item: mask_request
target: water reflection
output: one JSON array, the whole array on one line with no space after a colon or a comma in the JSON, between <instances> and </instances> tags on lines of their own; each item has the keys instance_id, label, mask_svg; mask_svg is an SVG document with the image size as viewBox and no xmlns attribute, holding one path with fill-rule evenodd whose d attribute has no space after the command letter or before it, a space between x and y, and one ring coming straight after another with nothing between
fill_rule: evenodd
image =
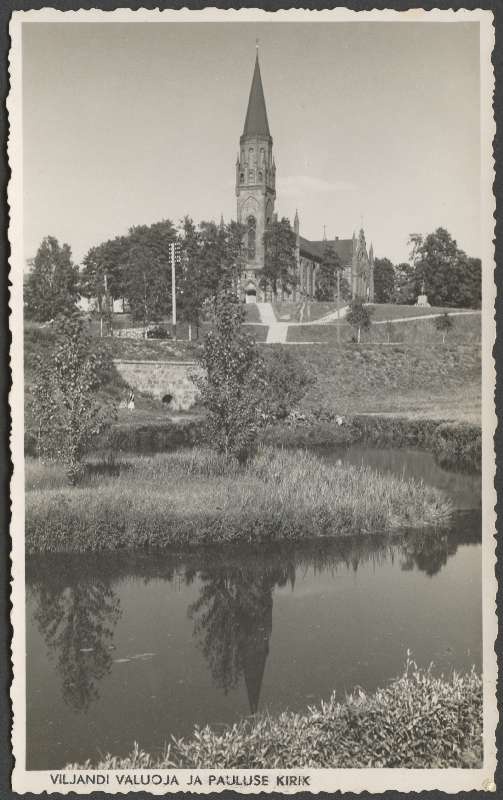
<instances>
[{"instance_id":1,"label":"water reflection","mask_svg":"<svg viewBox=\"0 0 503 800\"><path fill-rule=\"evenodd\" d=\"M231 689L235 688L243 674L251 713L257 712L265 665L269 651L269 642L272 630L273 589L285 585L288 579L295 581L295 565L291 562L283 566L279 564L259 570L249 566L233 566L206 570L200 574L201 584L199 598L189 609L189 615L194 621L194 634L198 640L211 672L215 686L226 693Z\"/></svg>"},{"instance_id":2,"label":"water reflection","mask_svg":"<svg viewBox=\"0 0 503 800\"><path fill-rule=\"evenodd\" d=\"M111 670L114 630L121 613L119 600L107 579L94 579L89 576L69 582L67 573L55 569L49 581L36 582L32 587L36 599L35 620L46 644L49 658L54 661L61 680L61 691L64 702L76 712L86 711L91 703L99 699L98 684Z\"/></svg>"},{"instance_id":3,"label":"water reflection","mask_svg":"<svg viewBox=\"0 0 503 800\"><path fill-rule=\"evenodd\" d=\"M403 571L424 573L430 577L437 575L461 545L480 542L479 514L459 514L454 530L443 533L409 532L396 541L378 537L285 544L259 550L226 548L180 554L115 554L95 556L57 556L32 558L27 560L27 577L34 607L33 616L60 681L62 700L75 712L84 712L100 698L99 685L111 671L114 658L114 632L121 614L120 586L133 576L147 584L152 581L197 589L197 598L186 605L186 619L192 627L192 636L203 656L215 688L226 694L244 682L250 713L257 712L273 629L274 590L290 585L293 593L297 576L303 577L308 571L325 579L349 572L355 575L370 563L373 569L393 565ZM166 590L162 603L169 604L169 596Z\"/></svg>"}]
</instances>

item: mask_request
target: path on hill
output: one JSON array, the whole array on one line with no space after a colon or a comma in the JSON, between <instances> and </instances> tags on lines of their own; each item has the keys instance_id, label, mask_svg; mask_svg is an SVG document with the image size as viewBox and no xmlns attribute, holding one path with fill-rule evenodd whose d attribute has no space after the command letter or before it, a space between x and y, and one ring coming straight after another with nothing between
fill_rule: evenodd
<instances>
[{"instance_id":1,"label":"path on hill","mask_svg":"<svg viewBox=\"0 0 503 800\"><path fill-rule=\"evenodd\" d=\"M349 310L349 306L342 306L339 310L339 312L336 311L330 312L316 320L309 321L302 324L310 325L323 324L331 323L339 319L344 319Z\"/></svg>"},{"instance_id":2,"label":"path on hill","mask_svg":"<svg viewBox=\"0 0 503 800\"><path fill-rule=\"evenodd\" d=\"M268 330L267 334L266 343L286 343L289 324L278 321L275 314L271 303L268 302L256 304L259 311L261 323L268 326Z\"/></svg>"},{"instance_id":3,"label":"path on hill","mask_svg":"<svg viewBox=\"0 0 503 800\"><path fill-rule=\"evenodd\" d=\"M439 313L434 313L398 318L392 318L388 320L378 320L373 322L372 325L387 324L389 321L391 324L421 320L427 320L443 316L445 312L441 312ZM447 312L449 317L454 316L482 314L480 310L469 310L467 311L451 311Z\"/></svg>"}]
</instances>

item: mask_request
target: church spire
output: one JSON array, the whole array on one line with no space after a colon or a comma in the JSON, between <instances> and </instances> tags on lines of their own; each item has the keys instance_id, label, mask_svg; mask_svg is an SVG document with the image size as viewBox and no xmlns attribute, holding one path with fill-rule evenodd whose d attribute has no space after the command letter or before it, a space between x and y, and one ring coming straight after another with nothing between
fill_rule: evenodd
<instances>
[{"instance_id":1,"label":"church spire","mask_svg":"<svg viewBox=\"0 0 503 800\"><path fill-rule=\"evenodd\" d=\"M243 132L243 136L265 136L270 137L269 127L259 64L258 47L257 52L254 71L249 98L248 107Z\"/></svg>"}]
</instances>

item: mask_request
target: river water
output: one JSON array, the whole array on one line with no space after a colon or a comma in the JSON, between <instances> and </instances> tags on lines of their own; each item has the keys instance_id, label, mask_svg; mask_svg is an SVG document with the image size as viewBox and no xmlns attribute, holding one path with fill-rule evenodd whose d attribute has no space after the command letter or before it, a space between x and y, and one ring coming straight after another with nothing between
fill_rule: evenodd
<instances>
[{"instance_id":1,"label":"river water","mask_svg":"<svg viewBox=\"0 0 503 800\"><path fill-rule=\"evenodd\" d=\"M31 557L27 562L27 769L53 769L108 753L127 755L135 741L152 754L161 751L171 735L189 735L195 724L219 726L260 710L303 709L336 691L340 697L358 685L371 692L402 672L408 648L421 667L433 662L437 671L481 669L481 565L480 476L445 472L428 453L411 450L382 450L356 447L320 452L323 458L371 465L377 469L419 479L443 489L451 497L456 509L450 530L443 535L408 532L392 543L382 538L316 542L256 549L214 548L186 554L158 553Z\"/></svg>"}]
</instances>

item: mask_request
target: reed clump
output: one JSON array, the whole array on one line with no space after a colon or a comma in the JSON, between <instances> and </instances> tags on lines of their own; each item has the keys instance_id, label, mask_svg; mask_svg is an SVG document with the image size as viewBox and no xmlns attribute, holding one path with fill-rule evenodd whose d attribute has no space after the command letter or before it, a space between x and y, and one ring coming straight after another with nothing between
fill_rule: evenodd
<instances>
[{"instance_id":1,"label":"reed clump","mask_svg":"<svg viewBox=\"0 0 503 800\"><path fill-rule=\"evenodd\" d=\"M189 739L173 739L162 756L152 756L135 745L133 752L124 758L108 755L99 763L71 764L66 769L179 769L363 768L480 768L482 764L482 679L472 670L469 674L436 677L431 669L421 670L409 659L404 672L388 686L368 695L361 689L356 690L341 703L334 693L328 701L301 713L285 712L275 716L262 713L216 732L209 727L197 728Z\"/></svg>"},{"instance_id":2,"label":"reed clump","mask_svg":"<svg viewBox=\"0 0 503 800\"><path fill-rule=\"evenodd\" d=\"M137 456L111 462L107 468L92 463L79 487L67 487L63 470L51 465L49 469L27 460L26 505L26 544L28 552L59 551L90 551L129 548L177 546L244 541L250 543L304 538L393 533L403 529L440 526L448 521L452 506L439 491L418 482L381 474L367 467L337 466L328 464L309 451L260 447L254 457L244 465L202 447L149 456Z\"/></svg>"}]
</instances>

